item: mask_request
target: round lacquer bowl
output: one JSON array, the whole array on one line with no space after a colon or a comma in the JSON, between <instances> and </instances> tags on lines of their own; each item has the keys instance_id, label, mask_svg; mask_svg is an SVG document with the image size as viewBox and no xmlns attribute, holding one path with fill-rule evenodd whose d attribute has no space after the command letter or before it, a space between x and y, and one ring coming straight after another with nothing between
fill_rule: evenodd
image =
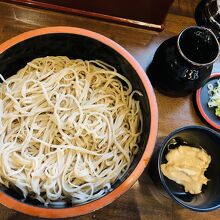
<instances>
[{"instance_id":1,"label":"round lacquer bowl","mask_svg":"<svg viewBox=\"0 0 220 220\"><path fill-rule=\"evenodd\" d=\"M218 80L220 80L220 73L213 73L207 81L201 88L196 91L196 109L202 118L211 126L217 130L220 130L220 117L215 114L215 111L216 107L209 107L208 104L210 98L208 92L208 84L212 84L215 87L217 83Z\"/></svg>"},{"instance_id":2,"label":"round lacquer bowl","mask_svg":"<svg viewBox=\"0 0 220 220\"><path fill-rule=\"evenodd\" d=\"M104 36L94 32L83 29L71 27L50 27L35 30L24 33L13 38L0 45L0 74L7 78L14 74L23 67L30 61L35 58L47 56L65 56L76 59L77 58L85 60L98 59L103 61L113 66L132 83L133 89L138 90L143 94L139 99L143 115L143 131L141 135L139 146L139 150L134 159L130 167L122 178L114 183L111 190L101 197L83 204L67 204L60 206L46 206L35 200L30 198L24 199L21 194L13 189L8 189L1 186L0 201L3 205L23 213L35 216L50 218L63 218L77 216L89 213L105 206L109 204L126 192L137 180L147 165L152 154L157 134L158 118L158 111L154 92L146 74L136 60L123 48L115 42Z\"/></svg>"}]
</instances>

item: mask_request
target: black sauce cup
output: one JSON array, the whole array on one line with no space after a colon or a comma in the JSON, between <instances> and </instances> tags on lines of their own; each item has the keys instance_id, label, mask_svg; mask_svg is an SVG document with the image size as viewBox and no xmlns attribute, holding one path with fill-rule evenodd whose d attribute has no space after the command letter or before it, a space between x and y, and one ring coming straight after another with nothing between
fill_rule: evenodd
<instances>
[{"instance_id":1,"label":"black sauce cup","mask_svg":"<svg viewBox=\"0 0 220 220\"><path fill-rule=\"evenodd\" d=\"M211 211L220 207L220 176L219 172L220 164L220 135L212 129L206 127L198 126L188 126L176 130L166 137L162 144L160 149L154 154L150 163L149 173L154 182L160 189L164 191L176 202L180 205L186 208L190 209L194 211L204 212ZM176 148L183 144L188 145L194 147L202 147L211 157L211 162L208 168L205 173L205 175L209 180L207 184L202 186L202 191L200 194L194 195L185 192L183 186L171 180L164 176L161 170L161 165L167 162L165 157L170 149Z\"/></svg>"},{"instance_id":2,"label":"black sauce cup","mask_svg":"<svg viewBox=\"0 0 220 220\"><path fill-rule=\"evenodd\" d=\"M217 39L215 35L211 30L204 27L194 26L185 29L177 36L171 38L165 41L160 45L155 54L152 62L148 68L147 73L153 85L161 92L167 95L172 96L185 96L191 93L201 87L206 81L209 77L212 71L213 64L219 56L219 44Z\"/></svg>"}]
</instances>

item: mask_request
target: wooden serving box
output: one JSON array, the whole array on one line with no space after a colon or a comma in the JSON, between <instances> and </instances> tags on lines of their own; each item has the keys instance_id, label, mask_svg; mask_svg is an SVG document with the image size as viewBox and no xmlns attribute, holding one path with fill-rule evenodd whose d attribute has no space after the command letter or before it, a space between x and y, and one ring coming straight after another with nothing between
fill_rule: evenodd
<instances>
[{"instance_id":1,"label":"wooden serving box","mask_svg":"<svg viewBox=\"0 0 220 220\"><path fill-rule=\"evenodd\" d=\"M53 10L58 11L91 17L133 26L160 31L164 28L164 21L168 11L173 1L174 0L138 0L134 1L130 0L7 0L7 2L11 2Z\"/></svg>"}]
</instances>

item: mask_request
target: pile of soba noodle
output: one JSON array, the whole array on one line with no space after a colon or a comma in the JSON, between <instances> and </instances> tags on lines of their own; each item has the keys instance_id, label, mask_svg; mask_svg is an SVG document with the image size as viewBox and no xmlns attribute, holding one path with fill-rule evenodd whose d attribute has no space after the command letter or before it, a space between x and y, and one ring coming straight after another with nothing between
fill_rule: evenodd
<instances>
[{"instance_id":1,"label":"pile of soba noodle","mask_svg":"<svg viewBox=\"0 0 220 220\"><path fill-rule=\"evenodd\" d=\"M126 172L138 150L138 143L142 128L142 117L139 102L133 98L134 94L141 95L138 91L132 91L131 83L123 76L118 73L115 68L98 60L84 61L79 59L73 60L63 56L50 56L34 59L14 75L6 80L0 75L3 82L0 86L0 183L8 187L20 188L26 198L27 194L45 204L62 201L69 200L73 203L81 203L99 197L111 189L111 185Z\"/></svg>"}]
</instances>

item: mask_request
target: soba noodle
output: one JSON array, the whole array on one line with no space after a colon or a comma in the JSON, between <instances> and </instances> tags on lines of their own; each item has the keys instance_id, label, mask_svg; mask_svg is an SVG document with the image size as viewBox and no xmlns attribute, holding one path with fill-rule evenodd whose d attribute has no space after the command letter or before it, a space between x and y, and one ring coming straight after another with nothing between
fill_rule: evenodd
<instances>
[{"instance_id":1,"label":"soba noodle","mask_svg":"<svg viewBox=\"0 0 220 220\"><path fill-rule=\"evenodd\" d=\"M79 59L73 60L63 56L38 58L30 62L16 74L5 80L2 76L0 76L3 82L0 86L0 183L7 187L16 186L22 191L24 196L30 196L46 204L68 199L75 203L81 203L101 196L111 189L111 185L126 172L138 150L138 143L142 128L142 117L139 102L132 97L136 94L141 95L139 91L132 91L131 83L113 67L101 61L96 60L84 61Z\"/></svg>"}]
</instances>

